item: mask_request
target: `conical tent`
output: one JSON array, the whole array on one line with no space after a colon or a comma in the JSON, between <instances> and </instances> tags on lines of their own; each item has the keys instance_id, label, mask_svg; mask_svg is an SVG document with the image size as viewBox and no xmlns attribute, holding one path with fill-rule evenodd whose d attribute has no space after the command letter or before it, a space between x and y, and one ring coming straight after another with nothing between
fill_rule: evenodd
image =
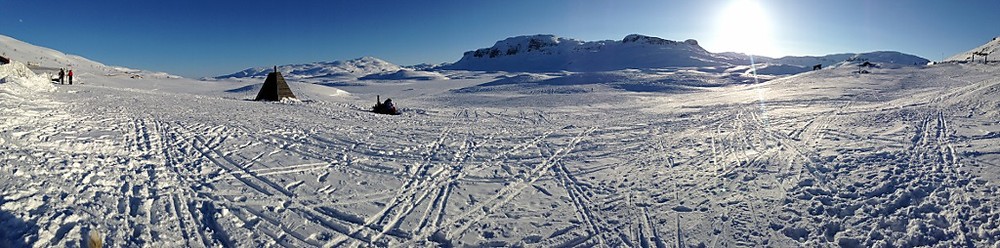
<instances>
[{"instance_id":1,"label":"conical tent","mask_svg":"<svg viewBox=\"0 0 1000 248\"><path fill-rule=\"evenodd\" d=\"M278 101L284 98L297 98L292 92L284 79L276 67L273 73L269 73L255 100L256 101Z\"/></svg>"}]
</instances>

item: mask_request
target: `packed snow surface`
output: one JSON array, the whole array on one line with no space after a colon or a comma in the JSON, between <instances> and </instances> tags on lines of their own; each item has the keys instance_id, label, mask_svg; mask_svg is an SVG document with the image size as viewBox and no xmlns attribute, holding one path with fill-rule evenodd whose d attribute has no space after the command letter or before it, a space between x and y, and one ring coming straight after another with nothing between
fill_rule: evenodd
<instances>
[{"instance_id":1,"label":"packed snow surface","mask_svg":"<svg viewBox=\"0 0 1000 248\"><path fill-rule=\"evenodd\" d=\"M79 247L93 232L109 247L340 247L523 246L546 247L870 247L963 246L988 247L1000 245L1000 65L964 64L871 68L868 75L848 66L808 72L755 84L729 82L745 73L712 73L688 69L537 73L444 71L449 79L384 83L353 79L334 82L289 80L300 101L248 102L263 79L201 81L179 78L132 78L91 74L75 85L56 85L56 91L0 92L0 246ZM399 117L368 113L376 95L392 99L404 112ZM634 90L629 85L677 85L680 89ZM17 66L3 78L32 78Z\"/></svg>"}]
</instances>

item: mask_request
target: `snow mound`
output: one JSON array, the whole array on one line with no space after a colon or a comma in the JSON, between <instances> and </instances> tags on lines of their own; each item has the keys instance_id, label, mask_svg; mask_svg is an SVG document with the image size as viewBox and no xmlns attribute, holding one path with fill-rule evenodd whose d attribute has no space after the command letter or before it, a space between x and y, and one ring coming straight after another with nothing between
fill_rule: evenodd
<instances>
[{"instance_id":1,"label":"snow mound","mask_svg":"<svg viewBox=\"0 0 1000 248\"><path fill-rule=\"evenodd\" d=\"M989 42L983 45L968 51L954 55L946 59L945 61L963 62L970 61L974 58L978 61L982 61L986 57L994 57L989 59L992 61L996 61L1000 60L1000 51L1000 37L995 37ZM985 53L989 56L974 55L978 53Z\"/></svg>"},{"instance_id":2,"label":"snow mound","mask_svg":"<svg viewBox=\"0 0 1000 248\"><path fill-rule=\"evenodd\" d=\"M38 75L33 72L22 63L15 61L9 64L0 65L0 92L11 93L9 94L20 95L25 93L38 92L50 92L55 90L55 86L51 84L50 80L44 76Z\"/></svg>"},{"instance_id":3,"label":"snow mound","mask_svg":"<svg viewBox=\"0 0 1000 248\"><path fill-rule=\"evenodd\" d=\"M342 61L324 62L318 62L303 64L293 64L277 66L278 70L282 72L284 77L289 78L339 77L348 77L353 78L378 73L394 72L402 69L401 67L392 63L373 57L363 57L355 59ZM247 78L266 77L267 74L273 71L273 67L269 66L249 68L232 74L215 77L216 79L237 78Z\"/></svg>"},{"instance_id":4,"label":"snow mound","mask_svg":"<svg viewBox=\"0 0 1000 248\"><path fill-rule=\"evenodd\" d=\"M448 78L440 73L427 71L399 70L394 72L388 73L379 73L371 74L358 79L365 80L418 80L422 81L439 80L447 80Z\"/></svg>"}]
</instances>

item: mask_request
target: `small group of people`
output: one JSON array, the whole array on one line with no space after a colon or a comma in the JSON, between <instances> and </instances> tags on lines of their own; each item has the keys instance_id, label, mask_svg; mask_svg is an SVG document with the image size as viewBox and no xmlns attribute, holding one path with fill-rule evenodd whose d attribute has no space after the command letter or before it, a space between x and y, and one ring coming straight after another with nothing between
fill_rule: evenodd
<instances>
[{"instance_id":1,"label":"small group of people","mask_svg":"<svg viewBox=\"0 0 1000 248\"><path fill-rule=\"evenodd\" d=\"M73 83L73 70L68 70L68 74L64 69L61 68L58 74L58 81L60 84L64 84L64 78L68 76L68 81L69 85L72 85Z\"/></svg>"}]
</instances>

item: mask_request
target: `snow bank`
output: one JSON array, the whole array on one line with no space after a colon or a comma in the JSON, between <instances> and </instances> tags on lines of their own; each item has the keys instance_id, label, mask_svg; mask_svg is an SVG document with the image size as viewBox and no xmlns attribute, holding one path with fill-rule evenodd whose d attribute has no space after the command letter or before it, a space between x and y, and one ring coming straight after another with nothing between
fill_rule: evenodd
<instances>
[{"instance_id":1,"label":"snow bank","mask_svg":"<svg viewBox=\"0 0 1000 248\"><path fill-rule=\"evenodd\" d=\"M29 69L22 63L16 61L10 64L0 65L0 92L8 93L16 95L20 95L25 93L38 92L50 92L55 90L55 86L51 84L49 79L44 76L37 75Z\"/></svg>"}]
</instances>

